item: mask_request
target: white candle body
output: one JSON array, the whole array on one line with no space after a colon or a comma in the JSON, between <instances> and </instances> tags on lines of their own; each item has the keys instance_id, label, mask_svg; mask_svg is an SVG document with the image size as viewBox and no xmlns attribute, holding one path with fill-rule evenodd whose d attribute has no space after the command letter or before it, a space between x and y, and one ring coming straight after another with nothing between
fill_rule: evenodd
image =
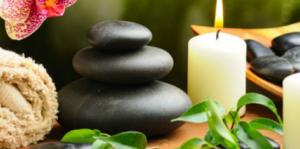
<instances>
[{"instance_id":1,"label":"white candle body","mask_svg":"<svg viewBox=\"0 0 300 149\"><path fill-rule=\"evenodd\" d=\"M203 35L197 36L193 38L189 41L188 62L188 93L192 100L194 104L201 102L206 99L209 98L213 99L220 103L225 109L227 112L235 108L237 103L238 99L246 93L246 43L241 38L228 34L224 33L220 33L218 39L216 39L216 33L209 33Z\"/></svg>"},{"instance_id":2,"label":"white candle body","mask_svg":"<svg viewBox=\"0 0 300 149\"><path fill-rule=\"evenodd\" d=\"M287 77L284 81L283 86L284 90L283 101L283 108L284 128L284 148L287 149L299 149L300 143L299 139L300 139L300 87L300 73Z\"/></svg>"}]
</instances>

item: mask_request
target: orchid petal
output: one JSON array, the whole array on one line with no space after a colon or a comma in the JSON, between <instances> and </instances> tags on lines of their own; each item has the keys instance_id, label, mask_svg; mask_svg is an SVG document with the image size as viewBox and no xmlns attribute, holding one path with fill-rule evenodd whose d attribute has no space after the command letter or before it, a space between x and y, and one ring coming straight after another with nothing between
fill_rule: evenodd
<instances>
[{"instance_id":1,"label":"orchid petal","mask_svg":"<svg viewBox=\"0 0 300 149\"><path fill-rule=\"evenodd\" d=\"M0 0L0 17L4 19L6 21L12 23L24 22L29 17L34 0Z\"/></svg>"},{"instance_id":2,"label":"orchid petal","mask_svg":"<svg viewBox=\"0 0 300 149\"><path fill-rule=\"evenodd\" d=\"M64 5L65 7L69 7L75 3L76 3L77 0L60 0L60 3Z\"/></svg>"},{"instance_id":3,"label":"orchid petal","mask_svg":"<svg viewBox=\"0 0 300 149\"><path fill-rule=\"evenodd\" d=\"M47 18L47 14L44 13L40 11L34 10L32 10L28 19L23 23L19 23L13 24L9 22L5 22L6 31L8 35L11 39L17 40L21 40L29 36L35 32L42 24Z\"/></svg>"},{"instance_id":4,"label":"orchid petal","mask_svg":"<svg viewBox=\"0 0 300 149\"><path fill-rule=\"evenodd\" d=\"M56 5L50 9L48 9L48 13L47 13L49 18L53 17L62 16L63 16L63 15L65 11L65 6L63 5Z\"/></svg>"},{"instance_id":5,"label":"orchid petal","mask_svg":"<svg viewBox=\"0 0 300 149\"><path fill-rule=\"evenodd\" d=\"M53 17L62 16L64 14L65 10L65 5L61 3L57 3L59 2L56 0L47 0L49 1L41 0L35 0L37 9L39 10L37 11L42 11L43 13L47 13L47 15L49 18Z\"/></svg>"}]
</instances>

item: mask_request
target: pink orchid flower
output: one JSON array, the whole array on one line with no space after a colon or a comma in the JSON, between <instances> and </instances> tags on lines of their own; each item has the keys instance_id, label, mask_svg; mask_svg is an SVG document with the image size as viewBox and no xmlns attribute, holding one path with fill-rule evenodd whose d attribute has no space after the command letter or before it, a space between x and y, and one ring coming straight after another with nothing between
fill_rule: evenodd
<instances>
[{"instance_id":1,"label":"pink orchid flower","mask_svg":"<svg viewBox=\"0 0 300 149\"><path fill-rule=\"evenodd\" d=\"M47 18L62 16L66 8L70 6L76 2L76 0L0 0L0 17L5 20L5 25L6 31L8 35L11 39L17 40L21 40L29 36L35 32L42 24Z\"/></svg>"}]
</instances>

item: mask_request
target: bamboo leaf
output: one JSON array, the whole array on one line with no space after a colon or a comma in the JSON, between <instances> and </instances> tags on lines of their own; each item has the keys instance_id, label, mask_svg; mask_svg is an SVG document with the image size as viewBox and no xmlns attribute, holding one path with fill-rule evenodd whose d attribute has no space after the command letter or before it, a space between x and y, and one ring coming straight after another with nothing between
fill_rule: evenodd
<instances>
[{"instance_id":1,"label":"bamboo leaf","mask_svg":"<svg viewBox=\"0 0 300 149\"><path fill-rule=\"evenodd\" d=\"M235 124L239 123L240 119L240 118L237 112L235 111L230 111L223 119L224 123L226 124L227 128L233 128Z\"/></svg>"},{"instance_id":2,"label":"bamboo leaf","mask_svg":"<svg viewBox=\"0 0 300 149\"><path fill-rule=\"evenodd\" d=\"M64 135L61 141L67 143L92 143L96 140L95 137L95 136L99 136L101 133L101 132L97 130L85 129L76 129L78 130L73 130L69 132Z\"/></svg>"},{"instance_id":3,"label":"bamboo leaf","mask_svg":"<svg viewBox=\"0 0 300 149\"><path fill-rule=\"evenodd\" d=\"M237 127L236 135L240 141L241 141L245 144L251 149L273 149L271 145L265 137L259 132L254 128L249 125L248 123L244 122L240 122Z\"/></svg>"},{"instance_id":4,"label":"bamboo leaf","mask_svg":"<svg viewBox=\"0 0 300 149\"><path fill-rule=\"evenodd\" d=\"M256 104L264 106L270 110L274 113L278 120L281 125L283 124L282 120L278 113L275 105L272 100L267 97L260 94L254 93L248 93L240 98L237 105L237 112L244 106L245 106L249 104Z\"/></svg>"},{"instance_id":5,"label":"bamboo leaf","mask_svg":"<svg viewBox=\"0 0 300 149\"><path fill-rule=\"evenodd\" d=\"M210 100L208 100L208 110L207 114L208 118L208 123L210 131L212 135L215 139L218 144L220 144L226 148L235 149L239 149L238 141L225 125L219 113L218 113L216 104Z\"/></svg>"},{"instance_id":6,"label":"bamboo leaf","mask_svg":"<svg viewBox=\"0 0 300 149\"><path fill-rule=\"evenodd\" d=\"M207 122L207 106L208 100L205 100L205 101L195 105L189 109L189 110L184 113L179 117L175 119L172 120L172 122L179 121L189 122L196 123L202 123ZM225 111L223 107L221 107L217 102L216 105L219 112L223 115L225 114Z\"/></svg>"},{"instance_id":7,"label":"bamboo leaf","mask_svg":"<svg viewBox=\"0 0 300 149\"><path fill-rule=\"evenodd\" d=\"M275 132L281 135L283 135L283 127L277 122L273 120L264 118L261 118L253 120L249 123L253 128L267 130Z\"/></svg>"},{"instance_id":8,"label":"bamboo leaf","mask_svg":"<svg viewBox=\"0 0 300 149\"><path fill-rule=\"evenodd\" d=\"M119 149L145 149L147 144L147 140L146 136L142 133L138 132L130 131L128 132L123 132L112 136L107 139L105 139L105 141L111 144L114 148Z\"/></svg>"},{"instance_id":9,"label":"bamboo leaf","mask_svg":"<svg viewBox=\"0 0 300 149\"><path fill-rule=\"evenodd\" d=\"M216 147L212 145L205 141L198 138L194 138L192 139L191 139L184 143L179 149L217 149Z\"/></svg>"},{"instance_id":10,"label":"bamboo leaf","mask_svg":"<svg viewBox=\"0 0 300 149\"><path fill-rule=\"evenodd\" d=\"M213 137L211 132L209 129L205 136L204 140L209 143L217 146L218 145L219 145L215 138Z\"/></svg>"},{"instance_id":11,"label":"bamboo leaf","mask_svg":"<svg viewBox=\"0 0 300 149\"><path fill-rule=\"evenodd\" d=\"M108 143L101 140L96 140L92 145L91 149L113 149L113 147Z\"/></svg>"}]
</instances>

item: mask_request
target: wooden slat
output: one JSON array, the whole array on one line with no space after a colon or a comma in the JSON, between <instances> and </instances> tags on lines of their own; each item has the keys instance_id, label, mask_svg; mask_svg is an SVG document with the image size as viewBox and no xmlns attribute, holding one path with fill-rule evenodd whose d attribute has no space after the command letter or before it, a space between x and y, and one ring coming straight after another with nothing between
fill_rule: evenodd
<instances>
[{"instance_id":1,"label":"wooden slat","mask_svg":"<svg viewBox=\"0 0 300 149\"><path fill-rule=\"evenodd\" d=\"M297 23L286 26L273 28L250 29L232 28L226 28L222 29L222 32L224 32L236 35L244 39L252 39L256 40L269 47L271 44L272 39L280 35L287 33L296 31L300 31L300 23ZM266 80L265 80L257 75L248 67L247 72L247 79L263 89L279 97L282 97L283 92L282 87L275 84ZM216 32L216 28L204 26L192 25L191 27L194 33L197 34L202 34L210 32Z\"/></svg>"}]
</instances>

